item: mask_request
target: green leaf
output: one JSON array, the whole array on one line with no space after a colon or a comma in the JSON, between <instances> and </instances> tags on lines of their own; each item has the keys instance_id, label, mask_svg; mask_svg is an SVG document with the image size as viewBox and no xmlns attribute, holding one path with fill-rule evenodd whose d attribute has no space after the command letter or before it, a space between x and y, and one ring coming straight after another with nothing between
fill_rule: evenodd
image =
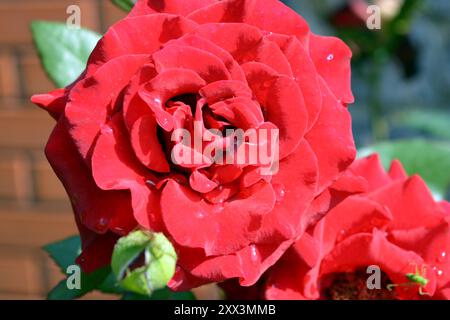
<instances>
[{"instance_id":1,"label":"green leaf","mask_svg":"<svg viewBox=\"0 0 450 320\"><path fill-rule=\"evenodd\" d=\"M397 114L394 116L395 124L399 124L420 130L433 135L437 137L442 138L450 139L450 114L447 112L435 110L428 110L424 111L418 110L414 110L406 112Z\"/></svg>"},{"instance_id":2,"label":"green leaf","mask_svg":"<svg viewBox=\"0 0 450 320\"><path fill-rule=\"evenodd\" d=\"M68 289L67 284L66 285L67 279L62 280L48 295L48 299L55 300L65 300L78 298L91 291L97 289L103 292L110 293L114 293L118 294L122 293L115 282L115 278L112 273L110 267L106 267L89 274L81 272L80 289ZM81 250L81 244L79 236L74 236L64 240L46 245L43 248L50 256L60 268L63 274L67 276L67 269L69 266L76 265L75 261Z\"/></svg>"},{"instance_id":3,"label":"green leaf","mask_svg":"<svg viewBox=\"0 0 450 320\"><path fill-rule=\"evenodd\" d=\"M126 236L119 239L114 249L111 266L114 273L122 288L137 294L150 296L154 291L165 287L167 283L172 277L175 271L176 260L177 258L175 251L170 242L161 233L154 233L150 234L142 231L135 231ZM143 258L141 264L139 258Z\"/></svg>"},{"instance_id":4,"label":"green leaf","mask_svg":"<svg viewBox=\"0 0 450 320\"><path fill-rule=\"evenodd\" d=\"M58 283L58 285L50 291L47 298L50 300L69 300L73 299L78 298L98 288L103 282L110 273L111 275L111 271L109 267L105 267L88 274L83 272L81 274L80 289L69 289L67 285L67 278Z\"/></svg>"},{"instance_id":5,"label":"green leaf","mask_svg":"<svg viewBox=\"0 0 450 320\"><path fill-rule=\"evenodd\" d=\"M73 236L64 240L52 243L45 246L43 248L50 256L60 268L63 273L66 273L67 267L74 264L77 257L81 251L81 244L79 236Z\"/></svg>"},{"instance_id":6,"label":"green leaf","mask_svg":"<svg viewBox=\"0 0 450 320\"><path fill-rule=\"evenodd\" d=\"M401 161L406 171L409 175L418 174L425 180L432 191L438 199L443 199L450 188L450 144L441 142L436 142L419 139L417 140L402 140L382 143L369 147L363 149L359 151L359 157L366 156L375 152L379 153L384 166L388 168L393 159L397 159Z\"/></svg>"},{"instance_id":7,"label":"green leaf","mask_svg":"<svg viewBox=\"0 0 450 320\"><path fill-rule=\"evenodd\" d=\"M131 10L136 2L136 0L111 0L113 3L123 10L127 12L131 11Z\"/></svg>"},{"instance_id":8,"label":"green leaf","mask_svg":"<svg viewBox=\"0 0 450 320\"><path fill-rule=\"evenodd\" d=\"M122 295L126 292L119 285L115 276L113 272L110 269L110 273L106 276L104 280L96 289L104 293L111 294L115 294Z\"/></svg>"},{"instance_id":9,"label":"green leaf","mask_svg":"<svg viewBox=\"0 0 450 320\"><path fill-rule=\"evenodd\" d=\"M70 27L63 23L39 21L34 21L31 25L31 29L34 41L36 46L44 68L51 79L58 87L64 87L70 84L77 79L80 74L84 71L86 64L88 58L101 36L94 32L83 28L78 29Z\"/></svg>"}]
</instances>

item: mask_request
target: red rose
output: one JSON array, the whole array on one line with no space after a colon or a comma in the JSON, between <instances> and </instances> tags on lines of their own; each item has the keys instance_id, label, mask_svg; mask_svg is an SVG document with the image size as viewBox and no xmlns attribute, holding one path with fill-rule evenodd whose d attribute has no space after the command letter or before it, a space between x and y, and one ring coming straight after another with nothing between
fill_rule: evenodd
<instances>
[{"instance_id":1,"label":"red rose","mask_svg":"<svg viewBox=\"0 0 450 320\"><path fill-rule=\"evenodd\" d=\"M140 0L130 15L110 28L90 56L86 70L80 78L69 87L33 97L33 101L50 112L58 122L46 148L48 158L71 198L83 243L83 252L79 261L88 272L108 262L112 242L139 225L143 228L163 232L171 239L178 253L178 269L170 285L174 289L189 288L207 282L240 277L242 285L251 285L275 262L311 222L305 213L312 200L334 181L353 160L355 155L350 116L345 106L354 100L350 89L350 51L339 39L313 35L304 20L281 2L273 0L190 0ZM279 171L273 175L262 173L262 164L220 164L171 138L176 129L185 129L191 133L213 129L223 131L227 128L248 130L279 129ZM188 165L172 161L171 153L176 148L201 157L200 163ZM194 122L202 124L196 132Z\"/></svg>"},{"instance_id":2,"label":"red rose","mask_svg":"<svg viewBox=\"0 0 450 320\"><path fill-rule=\"evenodd\" d=\"M365 181L365 192L349 196L332 208L323 218L289 249L287 253L271 271L267 279L266 294L267 299L414 299L419 298L450 299L450 261L447 256L450 252L450 204L446 202L436 202L423 181L419 176L413 176L408 178L399 162L393 161L390 171L386 173L382 167L378 156L374 155L354 163L343 178L332 187L336 191L345 186L344 180L349 181L350 177L363 177ZM367 288L367 281L373 271L367 272L368 266L379 266L381 273L380 290ZM417 273L421 278L411 278Z\"/></svg>"}]
</instances>

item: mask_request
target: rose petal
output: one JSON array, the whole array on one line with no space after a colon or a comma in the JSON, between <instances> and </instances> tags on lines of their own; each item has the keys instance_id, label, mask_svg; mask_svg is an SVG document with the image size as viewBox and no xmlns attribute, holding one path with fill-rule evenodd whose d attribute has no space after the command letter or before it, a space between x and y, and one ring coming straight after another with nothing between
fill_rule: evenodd
<instances>
[{"instance_id":1,"label":"rose petal","mask_svg":"<svg viewBox=\"0 0 450 320\"><path fill-rule=\"evenodd\" d=\"M164 221L168 231L177 243L184 246L195 248L203 248L208 256L232 253L244 247L250 243L252 222L260 219L260 216L272 210L275 200L273 190L269 184L260 187L246 197L238 196L233 201L229 201L222 204L211 205L206 202L197 194L173 181L168 181L162 193L161 200L161 207ZM192 232L200 222L202 226L202 232Z\"/></svg>"},{"instance_id":2,"label":"rose petal","mask_svg":"<svg viewBox=\"0 0 450 320\"><path fill-rule=\"evenodd\" d=\"M170 168L166 158L166 154L157 136L157 124L153 115L148 115L141 118L135 122L131 131L131 142L136 155L140 162L150 169L159 172L169 172Z\"/></svg>"},{"instance_id":3,"label":"rose petal","mask_svg":"<svg viewBox=\"0 0 450 320\"><path fill-rule=\"evenodd\" d=\"M394 160L391 164L391 166L389 170L389 176L394 180L402 180L407 179L408 176L403 166L400 161L396 160Z\"/></svg>"},{"instance_id":4,"label":"rose petal","mask_svg":"<svg viewBox=\"0 0 450 320\"><path fill-rule=\"evenodd\" d=\"M150 55L161 47L165 43L170 40L178 38L194 29L196 25L193 21L177 16L166 14L158 14L156 15L149 15L125 18L114 25L107 31L89 57L87 65L87 76L91 75L104 63L112 59L123 55L140 54ZM151 30L151 32L142 32L142 30Z\"/></svg>"},{"instance_id":5,"label":"rose petal","mask_svg":"<svg viewBox=\"0 0 450 320\"><path fill-rule=\"evenodd\" d=\"M104 233L110 230L119 234L127 233L135 227L136 223L133 217L129 193L122 191L104 191L97 187L87 165L86 165L77 151L64 125L63 121L60 120L53 131L50 137L45 150L48 159L53 169L63 184L70 198L77 219L87 228L98 233Z\"/></svg>"},{"instance_id":6,"label":"rose petal","mask_svg":"<svg viewBox=\"0 0 450 320\"><path fill-rule=\"evenodd\" d=\"M310 39L310 48L311 56L318 71L337 100L344 104L353 103L354 99L351 89L351 70L350 61L352 56L352 52L342 40L334 37L327 37L312 35Z\"/></svg>"},{"instance_id":7,"label":"rose petal","mask_svg":"<svg viewBox=\"0 0 450 320\"><path fill-rule=\"evenodd\" d=\"M280 1L274 0L225 0L198 10L188 15L188 18L193 20L200 24L204 24L214 22L229 23L242 22L246 24L253 25L263 30L290 35L295 35L302 41L307 41L309 33L309 28L305 20L294 11Z\"/></svg>"},{"instance_id":8,"label":"rose petal","mask_svg":"<svg viewBox=\"0 0 450 320\"><path fill-rule=\"evenodd\" d=\"M230 74L222 61L214 55L206 51L191 47L185 46L168 45L153 55L154 62L156 67L159 72L171 68L186 68L194 71L207 82L214 82L214 81L231 79Z\"/></svg>"},{"instance_id":9,"label":"rose petal","mask_svg":"<svg viewBox=\"0 0 450 320\"><path fill-rule=\"evenodd\" d=\"M272 177L271 184L277 191L277 201L273 211L263 217L263 222L258 231L261 237L273 237L278 236L277 233L283 235L286 239L293 238L300 236L309 224L304 214L306 210L313 198L317 187L317 163L314 154L306 141L302 141L297 150L288 157L281 161L278 173Z\"/></svg>"},{"instance_id":10,"label":"rose petal","mask_svg":"<svg viewBox=\"0 0 450 320\"><path fill-rule=\"evenodd\" d=\"M122 106L122 111L125 125L130 132L136 120L145 115L151 114L152 110L150 109L148 105L139 95L139 90L143 84L148 82L154 78L158 74L152 62L141 67L138 71L130 80L127 87L124 91L124 94Z\"/></svg>"},{"instance_id":11,"label":"rose petal","mask_svg":"<svg viewBox=\"0 0 450 320\"><path fill-rule=\"evenodd\" d=\"M352 164L350 171L356 175L360 175L366 179L368 183L368 191L373 191L383 187L391 183L393 181L386 172L381 162L380 156L378 154L374 154L365 158L359 159Z\"/></svg>"},{"instance_id":12,"label":"rose petal","mask_svg":"<svg viewBox=\"0 0 450 320\"><path fill-rule=\"evenodd\" d=\"M399 180L369 194L368 195L369 198L389 208L393 216L393 220L389 225L389 230L402 229L408 229L420 227L433 227L439 224L446 215L440 210L438 205L434 200L432 195L425 183L419 176L414 176L405 181Z\"/></svg>"},{"instance_id":13,"label":"rose petal","mask_svg":"<svg viewBox=\"0 0 450 320\"><path fill-rule=\"evenodd\" d=\"M217 183L213 181L208 178L203 174L196 170L194 170L190 176L190 178L189 182L192 189L198 192L203 193L207 193L211 191L217 187L218 185Z\"/></svg>"},{"instance_id":14,"label":"rose petal","mask_svg":"<svg viewBox=\"0 0 450 320\"><path fill-rule=\"evenodd\" d=\"M259 63L246 63L243 68L250 86L262 106L266 121L270 121L278 127L280 131L280 143L279 147L280 155L280 159L285 158L295 150L303 137L308 120L307 112L302 95L295 81L285 76L276 76L272 69Z\"/></svg>"},{"instance_id":15,"label":"rose petal","mask_svg":"<svg viewBox=\"0 0 450 320\"><path fill-rule=\"evenodd\" d=\"M310 132L306 135L306 139L313 149L318 161L319 167L319 186L318 191L320 192L331 184L353 161L356 155L356 151L351 128L351 116L347 109L340 104L338 102L322 82L323 104L319 118Z\"/></svg>"},{"instance_id":16,"label":"rose petal","mask_svg":"<svg viewBox=\"0 0 450 320\"><path fill-rule=\"evenodd\" d=\"M318 119L322 105L322 97L318 73L311 58L309 53L302 43L296 38L275 34L267 36L270 40L276 41L282 50L291 67L292 73L302 93L308 113L308 130L310 130Z\"/></svg>"},{"instance_id":17,"label":"rose petal","mask_svg":"<svg viewBox=\"0 0 450 320\"><path fill-rule=\"evenodd\" d=\"M194 11L201 8L215 3L217 0L191 0L188 2L184 0L138 0L129 15L129 16L133 16L148 15L158 13L167 13L185 16Z\"/></svg>"},{"instance_id":18,"label":"rose petal","mask_svg":"<svg viewBox=\"0 0 450 320\"><path fill-rule=\"evenodd\" d=\"M246 84L239 81L231 80L223 80L211 83L203 87L199 92L201 96L205 98L208 104L211 105L217 102L231 98L237 97L252 98L252 92Z\"/></svg>"},{"instance_id":19,"label":"rose petal","mask_svg":"<svg viewBox=\"0 0 450 320\"><path fill-rule=\"evenodd\" d=\"M266 270L276 263L293 242L289 240L278 244L252 244L247 246L233 254L211 257L204 256L201 251L189 249L187 250L183 249L180 253L178 262L182 268L198 279L206 278L210 281L220 282L226 279L235 278L239 278L241 286L250 286L256 283L256 282ZM168 285L175 290L183 290L183 281L178 283L173 282Z\"/></svg>"},{"instance_id":20,"label":"rose petal","mask_svg":"<svg viewBox=\"0 0 450 320\"><path fill-rule=\"evenodd\" d=\"M65 115L70 126L70 134L76 143L80 153L85 160L88 161L92 146L99 132L112 113L114 105L114 101L136 72L148 59L148 55L125 55L112 60L102 66L90 77L84 79L76 84L71 91L69 97L69 102L66 107ZM111 77L111 74L119 74L121 76Z\"/></svg>"},{"instance_id":21,"label":"rose petal","mask_svg":"<svg viewBox=\"0 0 450 320\"><path fill-rule=\"evenodd\" d=\"M80 234L82 245L82 251L75 261L82 268L83 272L90 273L98 269L110 265L112 253L115 244L119 238L118 236L112 233L108 233L101 235L92 232L86 229L81 225L79 225Z\"/></svg>"},{"instance_id":22,"label":"rose petal","mask_svg":"<svg viewBox=\"0 0 450 320\"><path fill-rule=\"evenodd\" d=\"M31 101L47 111L55 120L58 120L63 113L67 102L68 89L58 89L50 92L46 94L37 94L32 96Z\"/></svg>"},{"instance_id":23,"label":"rose petal","mask_svg":"<svg viewBox=\"0 0 450 320\"><path fill-rule=\"evenodd\" d=\"M295 254L295 251L291 249L283 257L268 273L268 276L265 289L265 298L269 300L303 300L307 299L303 294L303 284L305 276L309 269L307 265L301 260L299 256Z\"/></svg>"},{"instance_id":24,"label":"rose petal","mask_svg":"<svg viewBox=\"0 0 450 320\"><path fill-rule=\"evenodd\" d=\"M231 54L234 59L240 64L246 62L255 60L256 49L263 39L263 35L259 29L245 24L228 24L208 23L197 27L192 33L210 41L222 48L227 52Z\"/></svg>"},{"instance_id":25,"label":"rose petal","mask_svg":"<svg viewBox=\"0 0 450 320\"><path fill-rule=\"evenodd\" d=\"M357 196L353 196L348 198L332 209L314 228L314 237L320 244L320 255L323 256L327 254L332 250L336 243L357 233L371 232L373 228L380 228L388 224L392 218L391 214L379 204L366 198Z\"/></svg>"},{"instance_id":26,"label":"rose petal","mask_svg":"<svg viewBox=\"0 0 450 320\"><path fill-rule=\"evenodd\" d=\"M188 34L178 39L173 40L167 44L171 44L184 46L188 46L206 51L214 55L222 61L227 69L230 75L233 80L242 82L246 83L245 75L239 65L234 59L229 52L226 51L211 41L201 37L192 34Z\"/></svg>"}]
</instances>

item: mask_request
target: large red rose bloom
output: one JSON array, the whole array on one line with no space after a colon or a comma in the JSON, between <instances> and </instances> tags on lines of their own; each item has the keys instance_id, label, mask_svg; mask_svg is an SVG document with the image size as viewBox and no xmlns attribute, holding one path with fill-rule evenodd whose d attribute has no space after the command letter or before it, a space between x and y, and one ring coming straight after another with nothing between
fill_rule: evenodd
<instances>
[{"instance_id":1,"label":"large red rose bloom","mask_svg":"<svg viewBox=\"0 0 450 320\"><path fill-rule=\"evenodd\" d=\"M351 118L345 106L353 101L350 85L350 50L338 39L314 35L300 16L280 2L273 0L166 0L139 0L129 16L109 29L90 56L85 72L70 86L31 99L46 110L58 121L46 148L47 157L69 194L82 238L83 252L78 261L87 272L108 264L113 244L117 238L138 227L163 233L173 242L178 254L178 268L169 286L174 289L185 289L209 282L237 278L246 286L254 284L263 272L273 265L310 224L312 219L308 209L314 199L333 183L354 159L355 149L351 131ZM203 123L201 130L250 129L275 128L279 130L279 171L273 175L264 175L259 165L220 164L206 159L197 165L183 166L171 161L170 152L180 143L169 139L176 128L193 132L193 122Z\"/></svg>"},{"instance_id":2,"label":"large red rose bloom","mask_svg":"<svg viewBox=\"0 0 450 320\"><path fill-rule=\"evenodd\" d=\"M352 186L359 179L362 192L356 192L343 200L339 199L319 222L302 236L268 274L265 294L268 299L443 299L450 299L450 265L449 261L450 247L450 206L448 202L436 202L422 179L418 176L407 177L399 161L393 162L389 172L385 172L377 155L356 161L344 176L331 187L334 193L343 193L348 181L353 181ZM376 266L381 270L382 275L379 288L367 288L367 282L373 269L366 268ZM427 283L413 282L410 275L417 273Z\"/></svg>"}]
</instances>

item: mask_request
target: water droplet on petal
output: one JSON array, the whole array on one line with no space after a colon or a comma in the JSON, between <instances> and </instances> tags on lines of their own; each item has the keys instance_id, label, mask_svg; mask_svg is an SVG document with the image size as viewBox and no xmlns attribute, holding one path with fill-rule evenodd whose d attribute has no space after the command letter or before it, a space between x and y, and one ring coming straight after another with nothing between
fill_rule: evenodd
<instances>
[{"instance_id":1,"label":"water droplet on petal","mask_svg":"<svg viewBox=\"0 0 450 320\"><path fill-rule=\"evenodd\" d=\"M284 200L286 192L285 190L285 186L282 184L274 184L273 187L275 193L276 199L277 202L281 202Z\"/></svg>"},{"instance_id":2,"label":"water droplet on petal","mask_svg":"<svg viewBox=\"0 0 450 320\"><path fill-rule=\"evenodd\" d=\"M340 230L338 234L337 233L336 241L339 242L340 242L345 238L346 232L345 230Z\"/></svg>"},{"instance_id":3,"label":"water droplet on petal","mask_svg":"<svg viewBox=\"0 0 450 320\"><path fill-rule=\"evenodd\" d=\"M161 99L159 97L155 97L154 99L153 97L153 102L158 105L161 105Z\"/></svg>"},{"instance_id":4,"label":"water droplet on petal","mask_svg":"<svg viewBox=\"0 0 450 320\"><path fill-rule=\"evenodd\" d=\"M99 219L95 227L96 231L101 232L105 232L107 228L108 224L108 220L105 218L103 217Z\"/></svg>"},{"instance_id":5,"label":"water droplet on petal","mask_svg":"<svg viewBox=\"0 0 450 320\"><path fill-rule=\"evenodd\" d=\"M223 212L224 208L223 201L224 203L223 199L221 202L215 205L214 205L213 209L213 213L216 214L221 214L219 213Z\"/></svg>"},{"instance_id":6,"label":"water droplet on petal","mask_svg":"<svg viewBox=\"0 0 450 320\"><path fill-rule=\"evenodd\" d=\"M258 253L255 245L252 245L250 251L251 256L251 260L255 262L258 261Z\"/></svg>"},{"instance_id":7,"label":"water droplet on petal","mask_svg":"<svg viewBox=\"0 0 450 320\"><path fill-rule=\"evenodd\" d=\"M113 134L113 128L108 125L103 125L101 128L101 133L106 135L107 134Z\"/></svg>"},{"instance_id":8,"label":"water droplet on petal","mask_svg":"<svg viewBox=\"0 0 450 320\"><path fill-rule=\"evenodd\" d=\"M332 53L327 56L327 61L332 61L334 58L334 53L333 55Z\"/></svg>"},{"instance_id":9,"label":"water droplet on petal","mask_svg":"<svg viewBox=\"0 0 450 320\"><path fill-rule=\"evenodd\" d=\"M195 217L199 219L203 219L204 217L204 213L202 211L198 211L195 213Z\"/></svg>"},{"instance_id":10,"label":"water droplet on petal","mask_svg":"<svg viewBox=\"0 0 450 320\"><path fill-rule=\"evenodd\" d=\"M447 258L447 253L448 252L444 251L442 252L441 252L437 259L438 261L438 262L442 263L446 262L448 257Z\"/></svg>"},{"instance_id":11,"label":"water droplet on petal","mask_svg":"<svg viewBox=\"0 0 450 320\"><path fill-rule=\"evenodd\" d=\"M160 126L162 127L166 127L168 125L169 121L168 117L164 116L161 116L159 119Z\"/></svg>"}]
</instances>

